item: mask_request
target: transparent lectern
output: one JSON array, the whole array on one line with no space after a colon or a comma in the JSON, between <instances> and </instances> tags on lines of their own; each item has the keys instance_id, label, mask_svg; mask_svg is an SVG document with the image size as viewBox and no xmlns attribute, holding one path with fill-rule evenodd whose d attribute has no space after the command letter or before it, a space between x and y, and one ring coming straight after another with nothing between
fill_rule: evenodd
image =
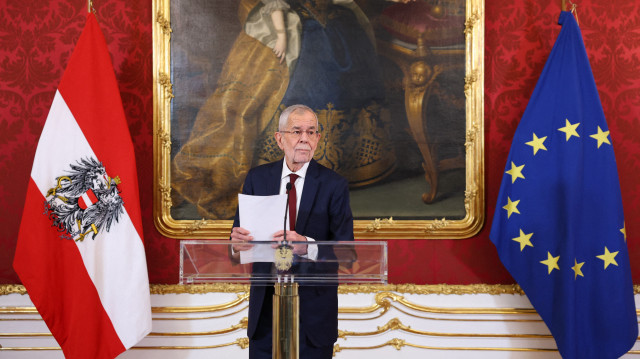
<instances>
[{"instance_id":1,"label":"transparent lectern","mask_svg":"<svg viewBox=\"0 0 640 359\"><path fill-rule=\"evenodd\" d=\"M315 286L347 284L387 284L387 243L383 241L345 241L289 242L284 246L275 242L265 241L250 242L254 247L247 251L238 252L232 251L231 242L227 240L182 240L180 250L180 284L231 283L274 286L273 309L273 358L285 358L298 359L298 316L299 306L298 287L308 285ZM307 244L307 255L296 255L293 248Z\"/></svg>"}]
</instances>

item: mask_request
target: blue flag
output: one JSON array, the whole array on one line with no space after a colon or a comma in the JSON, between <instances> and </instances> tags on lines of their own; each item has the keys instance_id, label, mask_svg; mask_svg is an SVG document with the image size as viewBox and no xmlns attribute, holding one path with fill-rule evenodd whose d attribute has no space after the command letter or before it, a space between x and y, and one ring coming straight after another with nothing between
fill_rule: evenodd
<instances>
[{"instance_id":1,"label":"blue flag","mask_svg":"<svg viewBox=\"0 0 640 359\"><path fill-rule=\"evenodd\" d=\"M626 239L625 227L618 174L610 135L580 31L574 17L568 12L562 12L559 21L562 28L514 136L499 195L490 236L504 265L522 288L552 333L562 358L618 358L632 347L638 335L638 326Z\"/></svg>"}]
</instances>

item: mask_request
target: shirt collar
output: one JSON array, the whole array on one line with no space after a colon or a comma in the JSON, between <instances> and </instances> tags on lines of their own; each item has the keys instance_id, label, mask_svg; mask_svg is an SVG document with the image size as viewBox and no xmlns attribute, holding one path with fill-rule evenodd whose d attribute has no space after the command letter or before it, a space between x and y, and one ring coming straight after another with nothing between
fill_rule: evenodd
<instances>
[{"instance_id":1,"label":"shirt collar","mask_svg":"<svg viewBox=\"0 0 640 359\"><path fill-rule=\"evenodd\" d=\"M283 160L283 167L282 172L281 179L283 179L289 176L289 174L293 173L297 174L300 178L305 178L308 167L310 162L305 163L298 171L294 172L291 171L288 167L286 163L286 160Z\"/></svg>"}]
</instances>

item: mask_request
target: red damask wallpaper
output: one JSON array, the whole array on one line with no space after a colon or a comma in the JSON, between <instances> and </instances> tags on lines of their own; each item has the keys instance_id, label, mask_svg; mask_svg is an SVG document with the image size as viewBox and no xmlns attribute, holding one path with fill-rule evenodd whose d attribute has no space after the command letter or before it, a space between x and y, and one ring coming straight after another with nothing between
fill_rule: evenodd
<instances>
[{"instance_id":1,"label":"red damask wallpaper","mask_svg":"<svg viewBox=\"0 0 640 359\"><path fill-rule=\"evenodd\" d=\"M513 134L559 31L558 20L561 0L528 0L522 1L486 0L485 73L485 124L487 225L478 236L464 240L389 240L390 282L395 283L432 284L514 283L501 264L488 235L502 174ZM57 86L85 20L86 0L39 0L24 2L0 0L0 227L0 283L20 283L11 266L26 189L37 141ZM640 187L637 183L640 170L640 5L627 1L584 0L578 3L578 17L615 148L623 194L629 248L635 282L640 284ZM135 146L141 196L145 243L151 283L176 283L178 278L178 241L158 235L152 221L152 66L151 1L95 0L99 22L109 45L130 129Z\"/></svg>"}]
</instances>

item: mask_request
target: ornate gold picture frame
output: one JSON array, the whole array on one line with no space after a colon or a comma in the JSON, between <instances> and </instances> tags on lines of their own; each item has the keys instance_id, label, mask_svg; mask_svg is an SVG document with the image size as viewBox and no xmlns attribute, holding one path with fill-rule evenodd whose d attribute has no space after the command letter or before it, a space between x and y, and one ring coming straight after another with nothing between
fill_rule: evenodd
<instances>
[{"instance_id":1,"label":"ornate gold picture frame","mask_svg":"<svg viewBox=\"0 0 640 359\"><path fill-rule=\"evenodd\" d=\"M346 176L351 185L351 203L355 219L355 236L359 239L406 239L467 238L476 234L484 224L484 0L421 0L405 5L379 0L339 1L355 14L369 37L378 56L380 77L387 98L373 110L369 106L356 114L337 111L330 102L324 110L317 110L323 137L314 158ZM287 89L290 74L303 66L297 60L286 62L280 67L251 63L248 67L265 66L265 75L274 77L284 85L263 98L274 103L243 119L248 123L236 124L234 132L205 139L205 145L192 146L197 136L230 124L229 109L216 108L215 97L225 97L227 101L236 102L234 83L240 83L237 69L260 57L247 43L252 42L270 51L268 36L259 44L245 32L247 23L259 15L258 0L153 0L154 186L154 223L161 234L175 238L225 239L230 234L233 203L225 204L224 198L233 198L240 190L236 182L245 175L247 166L217 171L219 156L214 146L226 141L228 148L236 149L247 141L242 157L253 166L280 153L267 151L274 128L271 112L276 117L283 107L277 101ZM261 96L256 89L263 84L253 82L254 75L244 95ZM331 159L348 157L347 165L335 164ZM210 175L209 181L192 179L205 173ZM415 18L405 24L407 11ZM223 195L203 200L217 191ZM311 12L298 15L323 17ZM424 21L415 17L424 12ZM294 21L287 17L287 26Z\"/></svg>"}]
</instances>

